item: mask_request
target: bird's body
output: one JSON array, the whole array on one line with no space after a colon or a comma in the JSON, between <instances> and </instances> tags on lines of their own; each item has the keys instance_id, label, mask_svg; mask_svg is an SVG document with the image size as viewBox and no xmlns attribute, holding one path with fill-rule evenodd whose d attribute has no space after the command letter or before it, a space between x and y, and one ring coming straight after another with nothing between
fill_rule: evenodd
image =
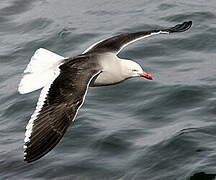
<instances>
[{"instance_id":1,"label":"bird's body","mask_svg":"<svg viewBox=\"0 0 216 180\"><path fill-rule=\"evenodd\" d=\"M118 58L115 54L111 53L106 53L102 55L99 55L98 60L100 66L102 71L95 79L91 84L90 86L102 86L115 84L123 81L126 79L131 77L131 71L130 67L135 67L133 66L141 67L136 63L130 60L122 59ZM140 73L142 73L142 69L140 68Z\"/></svg>"},{"instance_id":2,"label":"bird's body","mask_svg":"<svg viewBox=\"0 0 216 180\"><path fill-rule=\"evenodd\" d=\"M24 72L25 74L19 86L18 91L22 94L31 92L38 89L43 88L40 95L35 112L33 113L29 122L26 128L24 150L24 160L28 162L34 161L45 155L47 153L60 141L70 124L74 122L77 112L83 103L89 86L101 86L115 84L123 81L129 78L136 77L143 77L152 80L152 76L144 71L139 64L131 60L122 59L117 56L119 51L128 44L137 40L153 35L163 33L167 34L177 32L182 32L187 30L191 27L192 23L191 21L182 23L170 28L164 29L121 34L107 39L94 44L87 49L81 54L72 58L65 58L49 51L44 49L40 49L36 51L29 64Z\"/></svg>"}]
</instances>

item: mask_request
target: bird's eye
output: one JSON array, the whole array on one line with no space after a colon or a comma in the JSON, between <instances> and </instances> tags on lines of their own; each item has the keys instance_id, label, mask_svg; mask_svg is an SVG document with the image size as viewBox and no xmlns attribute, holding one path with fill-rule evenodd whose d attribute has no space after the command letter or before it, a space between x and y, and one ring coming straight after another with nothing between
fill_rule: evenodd
<instances>
[{"instance_id":1,"label":"bird's eye","mask_svg":"<svg viewBox=\"0 0 216 180\"><path fill-rule=\"evenodd\" d=\"M133 72L137 72L137 70L136 69L132 69Z\"/></svg>"}]
</instances>

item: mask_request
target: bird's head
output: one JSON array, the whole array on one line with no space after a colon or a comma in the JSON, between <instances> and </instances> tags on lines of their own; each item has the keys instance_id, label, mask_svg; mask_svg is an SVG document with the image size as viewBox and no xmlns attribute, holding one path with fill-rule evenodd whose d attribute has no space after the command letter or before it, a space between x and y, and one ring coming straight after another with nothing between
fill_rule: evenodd
<instances>
[{"instance_id":1,"label":"bird's head","mask_svg":"<svg viewBox=\"0 0 216 180\"><path fill-rule=\"evenodd\" d=\"M153 78L151 74L149 74L143 70L141 66L137 63L133 61L129 60L125 60L121 62L123 62L123 72L126 77L127 75L127 78L136 77L143 77L150 80L153 80Z\"/></svg>"}]
</instances>

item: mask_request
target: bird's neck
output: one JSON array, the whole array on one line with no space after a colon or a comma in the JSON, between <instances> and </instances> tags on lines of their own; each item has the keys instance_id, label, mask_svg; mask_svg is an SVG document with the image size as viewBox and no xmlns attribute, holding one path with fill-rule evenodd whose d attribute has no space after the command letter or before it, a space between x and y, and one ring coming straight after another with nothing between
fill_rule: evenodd
<instances>
[{"instance_id":1,"label":"bird's neck","mask_svg":"<svg viewBox=\"0 0 216 180\"><path fill-rule=\"evenodd\" d=\"M107 59L101 62L103 63L102 65L103 69L101 74L99 74L94 83L94 86L99 86L115 84L120 82L124 81L124 80L129 78L129 76L125 70L128 67L127 62L130 60L121 59L116 56L117 57L111 57L107 56L106 58Z\"/></svg>"}]
</instances>

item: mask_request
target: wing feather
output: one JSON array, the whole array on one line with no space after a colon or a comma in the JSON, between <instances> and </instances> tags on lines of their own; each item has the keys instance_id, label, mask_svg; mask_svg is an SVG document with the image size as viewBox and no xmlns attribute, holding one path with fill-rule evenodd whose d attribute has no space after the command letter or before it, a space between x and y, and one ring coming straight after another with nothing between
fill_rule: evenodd
<instances>
[{"instance_id":1,"label":"wing feather","mask_svg":"<svg viewBox=\"0 0 216 180\"><path fill-rule=\"evenodd\" d=\"M110 52L118 54L121 50L122 49L129 44L136 41L153 35L160 34L164 33L165 34L180 32L182 32L188 30L192 25L192 21L188 21L181 24L177 24L176 26L169 28L160 29L147 31L143 31L131 33L125 33L100 41L99 42L94 44L85 50L83 53L100 52Z\"/></svg>"},{"instance_id":2,"label":"wing feather","mask_svg":"<svg viewBox=\"0 0 216 180\"><path fill-rule=\"evenodd\" d=\"M56 146L63 136L69 126L74 120L79 109L83 103L88 89L89 84L94 77L100 73L100 68L96 61L90 57L86 56L87 57L79 57L68 61L64 64L59 67L60 71L59 75L52 83L48 89L47 87L47 92L43 92L47 95L41 109L37 110L37 114L31 117L31 121L32 125L27 129L28 133L26 135L24 147L24 161L31 162L37 160L43 156Z\"/></svg>"}]
</instances>

